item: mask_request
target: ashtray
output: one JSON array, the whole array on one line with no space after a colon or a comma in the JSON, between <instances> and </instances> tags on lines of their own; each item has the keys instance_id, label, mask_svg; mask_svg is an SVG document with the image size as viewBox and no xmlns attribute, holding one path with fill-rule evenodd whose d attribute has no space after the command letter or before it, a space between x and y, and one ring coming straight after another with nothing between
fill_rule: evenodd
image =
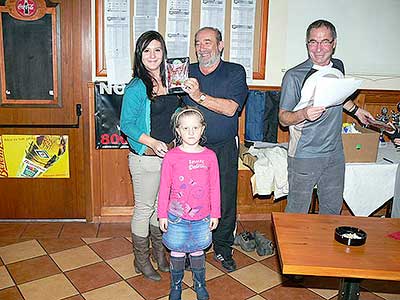
<instances>
[{"instance_id":1,"label":"ashtray","mask_svg":"<svg viewBox=\"0 0 400 300\"><path fill-rule=\"evenodd\" d=\"M365 244L367 236L367 233L359 228L347 226L340 226L335 229L335 240L342 244L350 246L359 246Z\"/></svg>"}]
</instances>

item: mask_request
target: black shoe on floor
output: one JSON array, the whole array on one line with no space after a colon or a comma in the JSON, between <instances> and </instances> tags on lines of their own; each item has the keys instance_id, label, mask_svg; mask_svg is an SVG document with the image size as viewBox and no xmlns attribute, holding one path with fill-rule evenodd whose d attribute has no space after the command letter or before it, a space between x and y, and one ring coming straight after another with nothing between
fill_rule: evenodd
<instances>
[{"instance_id":1,"label":"black shoe on floor","mask_svg":"<svg viewBox=\"0 0 400 300\"><path fill-rule=\"evenodd\" d=\"M235 262L232 257L228 258L225 259L221 254L215 254L214 252L214 260L215 260L222 263L221 264L224 270L229 273L235 271L237 267Z\"/></svg>"}]
</instances>

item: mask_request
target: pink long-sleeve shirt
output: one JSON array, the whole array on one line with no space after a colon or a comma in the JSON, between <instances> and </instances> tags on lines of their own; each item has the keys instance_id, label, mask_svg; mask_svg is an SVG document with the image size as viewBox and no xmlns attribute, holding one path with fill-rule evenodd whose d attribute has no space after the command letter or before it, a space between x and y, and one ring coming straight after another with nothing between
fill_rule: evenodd
<instances>
[{"instance_id":1,"label":"pink long-sleeve shirt","mask_svg":"<svg viewBox=\"0 0 400 300\"><path fill-rule=\"evenodd\" d=\"M213 218L220 218L221 214L220 207L220 189L219 170L217 158L213 151L205 147L204 150L198 153L187 153L176 147L167 152L163 160L162 165L160 185L158 199L158 218L167 218L168 212L176 216L189 220L199 220L209 215Z\"/></svg>"}]
</instances>

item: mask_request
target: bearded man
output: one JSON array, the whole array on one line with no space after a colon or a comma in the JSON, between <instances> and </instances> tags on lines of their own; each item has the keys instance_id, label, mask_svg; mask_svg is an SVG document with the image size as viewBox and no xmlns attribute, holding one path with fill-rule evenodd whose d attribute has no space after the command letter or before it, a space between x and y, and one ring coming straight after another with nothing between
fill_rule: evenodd
<instances>
[{"instance_id":1,"label":"bearded man","mask_svg":"<svg viewBox=\"0 0 400 300\"><path fill-rule=\"evenodd\" d=\"M189 79L185 80L184 89L188 96L183 99L187 105L198 107L204 115L207 125L205 133L206 140L204 145L216 153L218 160L220 172L221 202L221 218L218 226L213 233L214 258L221 263L223 268L228 272L236 271L236 264L232 256L232 247L234 240L234 232L236 224L237 190L238 164L238 116L244 105L248 91L246 80L246 74L242 65L224 61L221 58L224 47L221 33L218 29L210 27L203 27L195 34L195 49L198 62L190 65L189 70Z\"/></svg>"}]
</instances>

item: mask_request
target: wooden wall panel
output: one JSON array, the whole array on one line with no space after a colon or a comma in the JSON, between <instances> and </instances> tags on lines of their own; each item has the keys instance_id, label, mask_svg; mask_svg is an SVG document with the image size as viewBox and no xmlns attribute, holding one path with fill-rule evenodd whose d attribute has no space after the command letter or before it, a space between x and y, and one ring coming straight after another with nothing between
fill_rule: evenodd
<instances>
[{"instance_id":1,"label":"wooden wall panel","mask_svg":"<svg viewBox=\"0 0 400 300\"><path fill-rule=\"evenodd\" d=\"M70 165L71 178L67 179L0 179L0 219L83 219L87 216L91 217L86 207L90 195L89 150L88 139L89 135L88 96L87 83L91 78L91 20L90 15L91 9L90 0L65 0L60 3L60 32L62 41L60 50L62 75L62 104L58 107L0 107L0 119L2 124L76 124L75 106L78 102L82 104L83 112L80 129L67 129L33 128L20 129L14 128L0 128L0 134L65 134L69 136ZM40 73L37 78L40 80Z\"/></svg>"}]
</instances>

